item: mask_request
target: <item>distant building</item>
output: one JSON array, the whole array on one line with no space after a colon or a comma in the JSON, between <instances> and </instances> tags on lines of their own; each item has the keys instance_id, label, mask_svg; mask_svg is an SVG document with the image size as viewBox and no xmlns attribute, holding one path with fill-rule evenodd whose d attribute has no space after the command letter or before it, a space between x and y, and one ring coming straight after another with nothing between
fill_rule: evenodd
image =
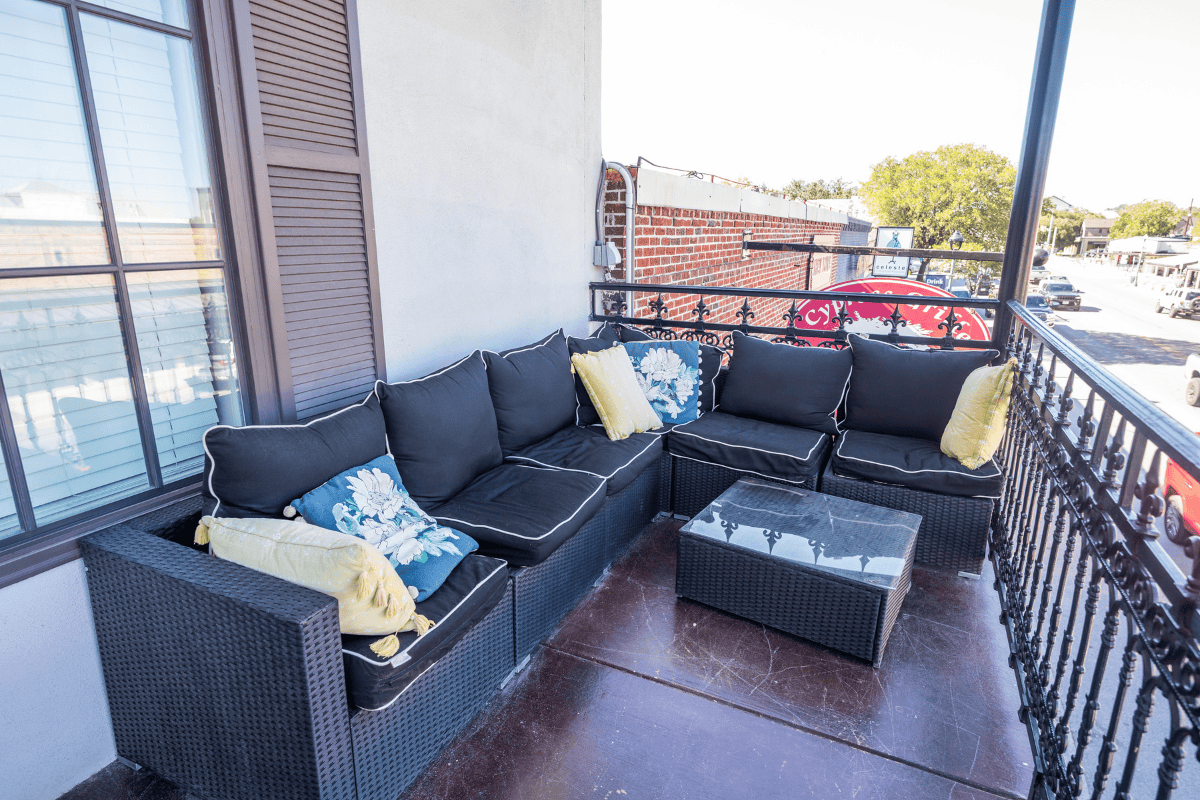
<instances>
[{"instance_id":1,"label":"distant building","mask_svg":"<svg viewBox=\"0 0 1200 800\"><path fill-rule=\"evenodd\" d=\"M1052 208L1056 211L1068 211L1076 208L1074 205L1057 196L1051 196L1046 198L1051 204Z\"/></svg>"},{"instance_id":2,"label":"distant building","mask_svg":"<svg viewBox=\"0 0 1200 800\"><path fill-rule=\"evenodd\" d=\"M1144 236L1139 236L1109 240L1107 249L1112 253L1120 253L1141 254L1146 256L1179 254L1188 252L1189 242L1186 238L1171 236Z\"/></svg>"},{"instance_id":3,"label":"distant building","mask_svg":"<svg viewBox=\"0 0 1200 800\"><path fill-rule=\"evenodd\" d=\"M1078 252L1081 256L1092 250L1105 249L1107 246L1111 229L1116 220L1115 218L1086 218L1082 221Z\"/></svg>"},{"instance_id":4,"label":"distant building","mask_svg":"<svg viewBox=\"0 0 1200 800\"><path fill-rule=\"evenodd\" d=\"M1149 259L1139 270L1142 275L1160 279L1160 285L1164 287L1179 286L1194 288L1200 286L1200 247L1189 250L1178 251L1178 254Z\"/></svg>"},{"instance_id":5,"label":"distant building","mask_svg":"<svg viewBox=\"0 0 1200 800\"><path fill-rule=\"evenodd\" d=\"M1195 230L1195 219L1198 210L1194 207L1186 209L1183 216L1170 233L1170 235L1188 238L1194 234Z\"/></svg>"}]
</instances>

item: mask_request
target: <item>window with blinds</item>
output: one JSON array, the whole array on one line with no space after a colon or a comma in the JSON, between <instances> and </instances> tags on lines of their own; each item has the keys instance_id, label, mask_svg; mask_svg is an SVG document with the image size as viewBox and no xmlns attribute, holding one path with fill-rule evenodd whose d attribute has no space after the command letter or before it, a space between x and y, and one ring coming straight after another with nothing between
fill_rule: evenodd
<instances>
[{"instance_id":1,"label":"window with blinds","mask_svg":"<svg viewBox=\"0 0 1200 800\"><path fill-rule=\"evenodd\" d=\"M196 478L203 468L202 432L215 423L242 424L243 410L226 288L227 266L219 222L222 205L212 175L211 131L206 130L190 3L186 0L55 0L0 0L0 394L0 539L12 540Z\"/></svg>"}]
</instances>

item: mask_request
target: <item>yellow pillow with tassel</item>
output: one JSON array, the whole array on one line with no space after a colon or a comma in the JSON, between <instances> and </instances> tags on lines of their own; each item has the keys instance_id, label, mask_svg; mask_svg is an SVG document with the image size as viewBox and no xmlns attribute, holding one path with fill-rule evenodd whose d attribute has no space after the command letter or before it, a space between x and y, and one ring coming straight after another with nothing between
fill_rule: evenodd
<instances>
[{"instance_id":1,"label":"yellow pillow with tassel","mask_svg":"<svg viewBox=\"0 0 1200 800\"><path fill-rule=\"evenodd\" d=\"M571 356L572 366L579 376L587 391L610 439L614 441L626 438L634 433L661 428L662 422L646 398L638 382L628 352L618 344L610 349L578 354Z\"/></svg>"},{"instance_id":2,"label":"yellow pillow with tassel","mask_svg":"<svg viewBox=\"0 0 1200 800\"><path fill-rule=\"evenodd\" d=\"M940 444L941 452L957 460L969 469L978 469L994 456L1004 436L1017 360L1009 359L1008 363L995 367L982 367L971 372L964 382L950 420L945 429Z\"/></svg>"},{"instance_id":3,"label":"yellow pillow with tassel","mask_svg":"<svg viewBox=\"0 0 1200 800\"><path fill-rule=\"evenodd\" d=\"M415 631L421 636L435 624L427 618L415 613L415 588L406 587L387 559L373 546L363 539L298 521L261 518L218 518L204 516L196 530L195 542L200 545L209 544L214 555L337 598L341 633L387 636L371 644L371 650L384 659L394 655L399 648L398 632Z\"/></svg>"}]
</instances>

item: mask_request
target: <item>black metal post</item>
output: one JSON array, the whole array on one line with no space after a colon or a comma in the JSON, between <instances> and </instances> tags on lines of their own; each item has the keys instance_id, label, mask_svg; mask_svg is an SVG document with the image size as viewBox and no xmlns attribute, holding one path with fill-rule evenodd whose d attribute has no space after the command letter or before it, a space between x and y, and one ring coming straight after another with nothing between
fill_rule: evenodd
<instances>
[{"instance_id":1,"label":"black metal post","mask_svg":"<svg viewBox=\"0 0 1200 800\"><path fill-rule=\"evenodd\" d=\"M1041 201L1059 103L1075 4L1075 0L1045 0L1033 73L1023 140L998 292L1000 303L993 331L993 343L1002 351L1014 321L1006 302L1013 299L1024 302L1026 294L1028 275L1040 219Z\"/></svg>"}]
</instances>

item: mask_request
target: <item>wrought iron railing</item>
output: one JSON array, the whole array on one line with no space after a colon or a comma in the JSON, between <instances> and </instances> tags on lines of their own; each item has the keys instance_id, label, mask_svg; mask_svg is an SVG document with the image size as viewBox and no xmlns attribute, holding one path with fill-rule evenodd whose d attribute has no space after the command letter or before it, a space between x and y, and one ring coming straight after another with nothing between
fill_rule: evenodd
<instances>
[{"instance_id":1,"label":"wrought iron railing","mask_svg":"<svg viewBox=\"0 0 1200 800\"><path fill-rule=\"evenodd\" d=\"M983 311L990 317L1001 308L1001 300L979 297L969 298L740 287L608 282L590 283L592 320L644 326L659 338L683 338L727 347L735 330L801 346L843 347L850 331L896 343L935 346L946 349L998 347L994 338L974 338L964 331L963 318L956 310L971 309ZM790 252L809 257L822 254L936 259L999 263L1003 260L1003 253L972 251L905 249L789 242L747 241L742 246L749 251ZM925 335L911 335L912 310L920 308L923 319L933 318ZM685 315L672 315L670 297L695 296ZM866 316L877 319L890 329L885 332L852 330ZM718 311L719 298L732 298L735 304L723 308L725 322L709 319ZM820 303L823 313L804 309L805 304ZM785 309L779 302L790 303Z\"/></svg>"},{"instance_id":2,"label":"wrought iron railing","mask_svg":"<svg viewBox=\"0 0 1200 800\"><path fill-rule=\"evenodd\" d=\"M1006 350L1019 364L1001 462L1007 481L991 532L992 557L1021 700L1036 763L1031 798L1115 797L1124 798L1200 797L1200 561L1200 540L1182 519L1183 487L1163 486L1162 475L1170 460L1173 470L1200 477L1200 440L1037 320L1020 304L1011 302L1016 324ZM1152 744L1160 753L1145 753Z\"/></svg>"},{"instance_id":3,"label":"wrought iron railing","mask_svg":"<svg viewBox=\"0 0 1200 800\"><path fill-rule=\"evenodd\" d=\"M1200 515L1200 440L1041 322L1020 303L1010 302L1015 325L1000 350L1017 359L1018 369L1005 440L997 457L1007 480L990 532L991 555L1021 703L1019 714L1028 729L1034 765L1030 798L1200 798L1200 538L1190 526L1182 488L1164 483L1164 472L1187 475L1197 487L1193 511ZM850 303L881 303L892 307L888 331L871 336L898 343L946 348L996 346L991 339L958 339L955 308L995 308L999 301L698 286L593 283L592 299L615 289L617 301L608 314L594 313L592 319L634 324L654 337L727 345L734 330L801 346L842 347L847 341ZM907 308L942 309L941 336L901 336ZM820 300L837 309L829 326L805 327L802 302ZM775 325L759 324L759 311L771 301L789 304ZM734 323L708 322L720 298L732 298ZM695 296L686 316L665 313L669 297ZM647 314L628 313L628 299L648 292Z\"/></svg>"},{"instance_id":4,"label":"wrought iron railing","mask_svg":"<svg viewBox=\"0 0 1200 800\"><path fill-rule=\"evenodd\" d=\"M955 309L997 309L1000 301L993 299L773 289L756 289L732 287L605 282L589 283L592 299L592 320L626 324L643 327L657 338L695 340L706 344L729 346L732 332L739 331L801 346L813 346L812 339L820 340L814 346L843 347L855 321L849 310L850 302L889 307L891 312L881 316L889 332L863 332L867 336L896 343L935 346L946 349L995 347L991 339L959 338L963 323ZM936 328L944 332L937 336L917 336L900 334L910 323L903 309L922 309L935 313ZM814 327L806 321L804 310L799 304L813 300L832 305L832 312L824 315L830 327ZM692 319L671 317L665 297L693 295L697 298L688 315ZM708 319L715 311L714 297L734 299L733 322L713 322ZM772 319L751 301L790 301L790 307L774 316L781 324L771 325L759 324ZM630 313L630 295L655 295L645 305L646 314Z\"/></svg>"}]
</instances>

